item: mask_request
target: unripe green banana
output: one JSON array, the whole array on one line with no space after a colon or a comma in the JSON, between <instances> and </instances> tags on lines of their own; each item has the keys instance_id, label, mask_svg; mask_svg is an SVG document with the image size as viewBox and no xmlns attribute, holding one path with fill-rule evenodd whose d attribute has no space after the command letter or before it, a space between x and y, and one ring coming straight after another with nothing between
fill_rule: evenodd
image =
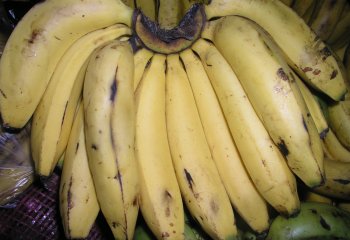
<instances>
[{"instance_id":1,"label":"unripe green banana","mask_svg":"<svg viewBox=\"0 0 350 240\"><path fill-rule=\"evenodd\" d=\"M272 223L269 233L266 240L285 240L320 239L324 240L331 239L350 239L350 213L329 204L312 202L302 202L300 213L294 217L287 218L280 216L276 217Z\"/></svg>"}]
</instances>

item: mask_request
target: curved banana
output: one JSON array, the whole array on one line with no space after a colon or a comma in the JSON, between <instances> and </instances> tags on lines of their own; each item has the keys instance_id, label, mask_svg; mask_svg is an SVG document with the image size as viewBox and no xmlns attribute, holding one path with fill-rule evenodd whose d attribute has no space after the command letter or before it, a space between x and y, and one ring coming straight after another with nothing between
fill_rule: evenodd
<instances>
[{"instance_id":1,"label":"curved banana","mask_svg":"<svg viewBox=\"0 0 350 240\"><path fill-rule=\"evenodd\" d=\"M158 9L158 0L134 0L135 8L141 9L144 14L151 20L154 21L157 19Z\"/></svg>"},{"instance_id":2,"label":"curved banana","mask_svg":"<svg viewBox=\"0 0 350 240\"><path fill-rule=\"evenodd\" d=\"M182 18L182 5L181 1L177 0L158 0L159 5L158 6L158 12L157 17L158 17L157 21L161 27L167 29L171 29L177 26Z\"/></svg>"},{"instance_id":3,"label":"curved banana","mask_svg":"<svg viewBox=\"0 0 350 240\"><path fill-rule=\"evenodd\" d=\"M135 67L134 74L134 90L135 92L141 80L146 68L148 67L150 63L150 59L152 58L153 54L153 53L145 48L140 48L142 49L138 49L134 55L134 63Z\"/></svg>"},{"instance_id":4,"label":"curved banana","mask_svg":"<svg viewBox=\"0 0 350 240\"><path fill-rule=\"evenodd\" d=\"M350 149L350 99L347 99L347 100L335 102L328 105L328 107L329 125L339 140L346 148Z\"/></svg>"},{"instance_id":5,"label":"curved banana","mask_svg":"<svg viewBox=\"0 0 350 240\"><path fill-rule=\"evenodd\" d=\"M323 112L317 99L313 93L309 88L300 78L297 77L293 79L295 79L298 87L299 88L308 109L309 109L312 119L313 119L318 132L321 139L324 139L328 133L329 129L328 123L323 114Z\"/></svg>"},{"instance_id":6,"label":"curved banana","mask_svg":"<svg viewBox=\"0 0 350 240\"><path fill-rule=\"evenodd\" d=\"M350 43L350 11L348 11L339 21L337 25L335 26L333 31L329 38L327 40L332 49L338 49Z\"/></svg>"},{"instance_id":7,"label":"curved banana","mask_svg":"<svg viewBox=\"0 0 350 240\"><path fill-rule=\"evenodd\" d=\"M324 139L323 138L324 145L330 155L332 160L344 162L350 162L350 151L344 147L338 139L337 137L332 130L333 129L329 129L329 131Z\"/></svg>"},{"instance_id":8,"label":"curved banana","mask_svg":"<svg viewBox=\"0 0 350 240\"><path fill-rule=\"evenodd\" d=\"M339 20L342 12L346 5L346 1L342 0L332 1L327 0L323 0L318 3L320 5L318 10L314 15L313 19L308 23L311 28L316 34L319 37L324 41L326 41L331 34L338 23Z\"/></svg>"},{"instance_id":9,"label":"curved banana","mask_svg":"<svg viewBox=\"0 0 350 240\"><path fill-rule=\"evenodd\" d=\"M236 16L226 17L216 26L213 42L232 68L244 89L246 94L254 109L272 139L286 158L288 164L291 169L303 182L312 187L322 184L323 180L323 169L322 162L323 154L321 141L317 133L315 139L310 135L311 127L306 125L307 117L303 113L303 106L299 105L298 97L295 92L291 83L293 80L290 75L291 71L278 53L261 30L249 20ZM320 157L316 156L312 144L319 144ZM314 126L314 132L316 132L316 127Z\"/></svg>"},{"instance_id":10,"label":"curved banana","mask_svg":"<svg viewBox=\"0 0 350 240\"><path fill-rule=\"evenodd\" d=\"M78 39L89 32L109 26L118 23L122 23L131 25L132 9L123 4L120 0L106 0L102 2L98 0L87 0L83 1L73 0L51 0L36 4L22 19L15 28L7 42L0 63L0 109L4 127L9 128L21 128L28 122L37 106L43 94L59 60L71 44Z\"/></svg>"},{"instance_id":11,"label":"curved banana","mask_svg":"<svg viewBox=\"0 0 350 240\"><path fill-rule=\"evenodd\" d=\"M331 198L337 198L343 200L350 200L350 162L344 162L336 161L325 158L324 163L326 178L325 184L319 187L312 189L317 193L327 196Z\"/></svg>"},{"instance_id":12,"label":"curved banana","mask_svg":"<svg viewBox=\"0 0 350 240\"><path fill-rule=\"evenodd\" d=\"M139 174L134 150L135 132L135 113L133 83L133 75L134 69L132 48L128 42L116 40L95 51L90 59L84 83L83 95L85 118L86 144L90 168L102 212L116 239L132 239L138 214L139 206Z\"/></svg>"},{"instance_id":13,"label":"curved banana","mask_svg":"<svg viewBox=\"0 0 350 240\"><path fill-rule=\"evenodd\" d=\"M103 29L97 30L87 34L78 40L67 50L58 63L49 83L33 115L31 133L31 145L32 155L35 163L36 171L39 175L47 176L51 174L58 160L64 152L68 139L74 116L82 91L87 62L92 52L97 48L118 37L131 33L130 29L124 25L119 24Z\"/></svg>"},{"instance_id":14,"label":"curved banana","mask_svg":"<svg viewBox=\"0 0 350 240\"><path fill-rule=\"evenodd\" d=\"M237 229L235 224L234 213L228 196L212 157L203 129L191 88L184 68L180 61L178 54L167 55L166 88L166 115L169 144L174 166L184 203L186 204L191 214L198 222L205 231L209 235L214 239L234 239L237 235Z\"/></svg>"},{"instance_id":15,"label":"curved banana","mask_svg":"<svg viewBox=\"0 0 350 240\"><path fill-rule=\"evenodd\" d=\"M283 51L291 67L297 71L300 76L312 86L328 95L335 100L339 100L343 97L347 90L344 83L344 77L340 69L338 63L327 46L315 34L305 22L291 9L278 0L265 1L255 0L250 1L242 0L212 0L210 4L205 6L205 10L208 20L220 16L235 15L239 15L254 21L269 33Z\"/></svg>"},{"instance_id":16,"label":"curved banana","mask_svg":"<svg viewBox=\"0 0 350 240\"><path fill-rule=\"evenodd\" d=\"M260 193L276 210L285 215L291 215L296 213L299 209L299 200L296 187L296 180L281 153L270 137L263 124L255 112L238 79L230 66L218 50L211 44L203 40L199 40L193 45L192 49L199 55L218 98L233 138L245 166L253 182Z\"/></svg>"},{"instance_id":17,"label":"curved banana","mask_svg":"<svg viewBox=\"0 0 350 240\"><path fill-rule=\"evenodd\" d=\"M292 6L293 10L300 16L303 16L306 12L312 5L316 0L294 0L294 2Z\"/></svg>"},{"instance_id":18,"label":"curved banana","mask_svg":"<svg viewBox=\"0 0 350 240\"><path fill-rule=\"evenodd\" d=\"M246 170L230 133L219 103L200 59L196 56L192 50L189 49L179 54L184 63L186 72L194 95L206 138L221 178L232 203L235 209L251 228L255 231L259 233L266 231L269 226L269 216L266 202L255 187Z\"/></svg>"},{"instance_id":19,"label":"curved banana","mask_svg":"<svg viewBox=\"0 0 350 240\"><path fill-rule=\"evenodd\" d=\"M98 214L100 209L97 199L94 185L90 171L88 161L85 142L84 125L84 114L82 101L78 108L76 116L73 124L66 151L60 180L59 197L59 207L63 225L65 236L69 239L73 238L78 239L87 237Z\"/></svg>"},{"instance_id":20,"label":"curved banana","mask_svg":"<svg viewBox=\"0 0 350 240\"><path fill-rule=\"evenodd\" d=\"M166 56L155 54L152 59L149 66L146 70L135 94L136 102L136 153L140 174L140 208L143 216L147 224L158 239L184 239L184 212L180 189L175 174L168 142L165 111L165 80Z\"/></svg>"}]
</instances>

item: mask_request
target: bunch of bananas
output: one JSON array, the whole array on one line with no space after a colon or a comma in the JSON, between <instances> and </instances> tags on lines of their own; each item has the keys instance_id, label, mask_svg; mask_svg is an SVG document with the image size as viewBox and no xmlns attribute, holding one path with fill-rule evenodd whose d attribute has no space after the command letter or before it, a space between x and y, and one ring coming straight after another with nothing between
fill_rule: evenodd
<instances>
[{"instance_id":1,"label":"bunch of bananas","mask_svg":"<svg viewBox=\"0 0 350 240\"><path fill-rule=\"evenodd\" d=\"M301 210L301 198L298 192L298 182L304 184L308 190L330 197L350 201L350 135L349 64L344 64L298 13L280 1L242 0L183 1L165 0L156 1L86 0L48 0L35 5L18 24L7 41L0 63L0 109L3 128L14 131L31 122L31 150L36 172L41 177L50 176L58 161L63 159L59 204L66 238L82 238L87 236L100 209L116 239L133 239L139 211L156 239L183 239L185 228L184 207L212 239L236 239L238 232L235 215L239 215L255 233L264 233L270 229L271 209L285 217L296 216Z\"/></svg>"}]
</instances>

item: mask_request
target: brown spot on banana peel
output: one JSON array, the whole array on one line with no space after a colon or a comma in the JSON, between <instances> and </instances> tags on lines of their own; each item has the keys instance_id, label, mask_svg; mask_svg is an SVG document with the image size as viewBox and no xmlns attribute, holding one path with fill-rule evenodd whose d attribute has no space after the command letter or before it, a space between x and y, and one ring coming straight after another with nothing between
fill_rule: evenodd
<instances>
[{"instance_id":1,"label":"brown spot on banana peel","mask_svg":"<svg viewBox=\"0 0 350 240\"><path fill-rule=\"evenodd\" d=\"M77 154L80 144L81 143L77 142L75 152L75 154Z\"/></svg>"},{"instance_id":2,"label":"brown spot on banana peel","mask_svg":"<svg viewBox=\"0 0 350 240\"><path fill-rule=\"evenodd\" d=\"M40 29L34 29L31 33L30 37L31 38L27 39L28 44L34 44L41 36L42 38L42 34L44 30Z\"/></svg>"},{"instance_id":3,"label":"brown spot on banana peel","mask_svg":"<svg viewBox=\"0 0 350 240\"><path fill-rule=\"evenodd\" d=\"M115 99L117 92L117 80L116 80L117 78L118 66L117 66L115 74L112 80L112 83L110 87L110 101L113 102L115 101Z\"/></svg>"},{"instance_id":4,"label":"brown spot on banana peel","mask_svg":"<svg viewBox=\"0 0 350 240\"><path fill-rule=\"evenodd\" d=\"M67 107L68 107L68 100L65 105L65 107L61 122L61 126L62 128L65 119Z\"/></svg>"},{"instance_id":5,"label":"brown spot on banana peel","mask_svg":"<svg viewBox=\"0 0 350 240\"><path fill-rule=\"evenodd\" d=\"M278 139L280 140L277 144L278 149L279 149L283 156L285 156L285 157L289 155L289 151L286 145L284 140L282 138Z\"/></svg>"},{"instance_id":6,"label":"brown spot on banana peel","mask_svg":"<svg viewBox=\"0 0 350 240\"><path fill-rule=\"evenodd\" d=\"M286 73L283 69L284 68L279 68L277 71L277 76L281 79L285 81L288 81L289 79L288 75Z\"/></svg>"},{"instance_id":7,"label":"brown spot on banana peel","mask_svg":"<svg viewBox=\"0 0 350 240\"><path fill-rule=\"evenodd\" d=\"M332 179L333 181L343 185L347 185L350 184L350 180L348 179Z\"/></svg>"},{"instance_id":8,"label":"brown spot on banana peel","mask_svg":"<svg viewBox=\"0 0 350 240\"><path fill-rule=\"evenodd\" d=\"M185 177L189 185L190 190L194 193L194 189L193 188L194 182L191 175L187 170L188 169L184 169ZM195 195L196 197L196 194Z\"/></svg>"},{"instance_id":9,"label":"brown spot on banana peel","mask_svg":"<svg viewBox=\"0 0 350 240\"><path fill-rule=\"evenodd\" d=\"M320 50L320 53L322 57L323 62L324 61L330 56L332 56L332 53L330 49L326 46L324 48Z\"/></svg>"},{"instance_id":10,"label":"brown spot on banana peel","mask_svg":"<svg viewBox=\"0 0 350 240\"><path fill-rule=\"evenodd\" d=\"M325 219L321 216L320 217L320 224L322 227L323 228L329 231L330 229L331 231L331 225L329 225Z\"/></svg>"}]
</instances>

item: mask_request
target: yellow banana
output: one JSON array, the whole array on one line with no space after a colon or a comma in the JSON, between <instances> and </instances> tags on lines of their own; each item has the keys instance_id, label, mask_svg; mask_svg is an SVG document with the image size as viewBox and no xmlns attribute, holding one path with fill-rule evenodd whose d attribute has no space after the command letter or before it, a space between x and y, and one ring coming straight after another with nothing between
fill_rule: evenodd
<instances>
[{"instance_id":1,"label":"yellow banana","mask_svg":"<svg viewBox=\"0 0 350 240\"><path fill-rule=\"evenodd\" d=\"M347 99L347 100L335 102L328 105L329 124L331 128L339 140L346 148L350 149L350 99Z\"/></svg>"},{"instance_id":2,"label":"yellow banana","mask_svg":"<svg viewBox=\"0 0 350 240\"><path fill-rule=\"evenodd\" d=\"M291 83L293 80L290 75L291 70L289 68L275 49L273 45L259 28L249 20L236 16L230 17L225 17L216 27L214 38L214 44L231 66L236 75L243 87L255 111L274 142L286 158L288 164L292 171L308 185L312 187L320 185L323 180L323 170L322 161L323 153L320 139L317 134L316 140L309 135L310 130L309 126L306 126L307 116L304 116L302 108L305 107L300 105ZM315 156L312 144L319 144L318 148L321 153L320 158ZM316 128L313 125L315 133Z\"/></svg>"},{"instance_id":3,"label":"yellow banana","mask_svg":"<svg viewBox=\"0 0 350 240\"><path fill-rule=\"evenodd\" d=\"M332 199L331 199L328 197L309 190L307 190L306 193L304 193L303 201L312 202L317 202L321 203L332 204Z\"/></svg>"},{"instance_id":4,"label":"yellow banana","mask_svg":"<svg viewBox=\"0 0 350 240\"><path fill-rule=\"evenodd\" d=\"M84 83L83 95L85 118L86 144L90 168L101 210L116 239L132 239L139 209L139 177L134 148L135 134L135 113L133 83L133 75L134 69L132 48L128 42L116 40L95 51L91 57L88 66Z\"/></svg>"},{"instance_id":5,"label":"yellow banana","mask_svg":"<svg viewBox=\"0 0 350 240\"><path fill-rule=\"evenodd\" d=\"M340 48L350 43L350 11L346 11L348 12L340 19L338 23L335 27L332 33L327 40L327 41L333 50L335 50Z\"/></svg>"},{"instance_id":6,"label":"yellow banana","mask_svg":"<svg viewBox=\"0 0 350 240\"><path fill-rule=\"evenodd\" d=\"M78 108L76 117L75 117L68 143L66 151L60 180L59 199L59 208L65 234L68 239L86 238L88 236L93 224L95 221L100 209L97 199L94 185L90 171L88 162L85 142L84 125L84 114L82 101Z\"/></svg>"},{"instance_id":7,"label":"yellow banana","mask_svg":"<svg viewBox=\"0 0 350 240\"><path fill-rule=\"evenodd\" d=\"M76 109L82 91L86 66L89 57L94 50L100 46L118 37L131 33L130 29L124 25L118 24L104 29L97 30L87 34L78 40L67 50L58 63L46 90L43 95L33 115L31 134L31 149L36 168L36 172L40 175L47 176L51 174L58 160L64 152L68 139L73 120L74 113Z\"/></svg>"},{"instance_id":8,"label":"yellow banana","mask_svg":"<svg viewBox=\"0 0 350 240\"><path fill-rule=\"evenodd\" d=\"M345 162L335 161L325 158L324 163L326 178L325 184L321 186L314 189L315 192L319 194L324 195L331 198L337 198L341 200L350 200L350 162Z\"/></svg>"},{"instance_id":9,"label":"yellow banana","mask_svg":"<svg viewBox=\"0 0 350 240\"><path fill-rule=\"evenodd\" d=\"M168 142L165 111L165 56L156 54L152 59L149 66L146 70L135 94L136 102L136 155L138 162L140 173L140 187L141 191L140 200L140 208L143 216L147 224L158 239L184 239L184 212L182 200L173 165Z\"/></svg>"},{"instance_id":10,"label":"yellow banana","mask_svg":"<svg viewBox=\"0 0 350 240\"><path fill-rule=\"evenodd\" d=\"M235 239L237 232L233 210L228 196L212 157L203 129L191 88L184 68L180 61L178 54L167 55L166 88L166 115L169 144L175 170L183 199L191 214L205 231L209 235L214 239Z\"/></svg>"},{"instance_id":11,"label":"yellow banana","mask_svg":"<svg viewBox=\"0 0 350 240\"><path fill-rule=\"evenodd\" d=\"M266 231L269 226L269 216L266 202L256 189L249 176L243 164L238 151L233 140L229 130L224 116L219 103L200 59L195 55L193 51L189 49L179 54L184 63L186 72L194 95L206 138L223 183L232 203L236 210L240 215L253 230L260 233Z\"/></svg>"},{"instance_id":12,"label":"yellow banana","mask_svg":"<svg viewBox=\"0 0 350 240\"><path fill-rule=\"evenodd\" d=\"M295 0L280 0L282 3L289 7L291 7L293 4Z\"/></svg>"},{"instance_id":13,"label":"yellow banana","mask_svg":"<svg viewBox=\"0 0 350 240\"><path fill-rule=\"evenodd\" d=\"M151 57L152 59L153 53L145 48L140 48L142 49L138 49L134 55L134 63L135 67L134 74L134 90L135 92L141 80L146 68L149 66L150 61Z\"/></svg>"},{"instance_id":14,"label":"yellow banana","mask_svg":"<svg viewBox=\"0 0 350 240\"><path fill-rule=\"evenodd\" d=\"M157 19L159 24L162 28L169 29L176 27L179 23L183 16L181 15L182 13L182 5L181 1L177 0L158 0L159 4L158 9L158 19Z\"/></svg>"},{"instance_id":15,"label":"yellow banana","mask_svg":"<svg viewBox=\"0 0 350 240\"><path fill-rule=\"evenodd\" d=\"M73 0L53 0L49 1L45 1L35 5L22 19L15 28L7 42L0 63L0 109L4 128L21 128L28 122L36 108L43 94L59 60L72 43L86 34L92 31L103 28L118 23L122 23L131 25L132 13L132 9L123 4L120 0L106 0L102 2L98 0L87 0L83 1Z\"/></svg>"},{"instance_id":16,"label":"yellow banana","mask_svg":"<svg viewBox=\"0 0 350 240\"><path fill-rule=\"evenodd\" d=\"M312 86L328 95L335 100L341 99L347 91L344 82L344 77L340 69L338 63L325 43L319 39L306 23L291 9L278 0L265 1L255 0L250 1L242 0L212 0L209 5L205 5L205 11L208 19L222 16L233 15L238 15L250 19L255 22L268 32L282 50L291 67L306 81Z\"/></svg>"},{"instance_id":17,"label":"yellow banana","mask_svg":"<svg viewBox=\"0 0 350 240\"><path fill-rule=\"evenodd\" d=\"M293 9L299 16L303 16L309 8L316 0L295 0L292 6Z\"/></svg>"},{"instance_id":18,"label":"yellow banana","mask_svg":"<svg viewBox=\"0 0 350 240\"><path fill-rule=\"evenodd\" d=\"M276 210L285 215L290 215L295 213L299 210L300 204L296 190L296 181L286 162L281 153L270 137L268 133L253 108L237 77L228 63L216 48L211 44L203 40L199 40L191 47L200 57L205 68L209 78L218 98L233 138L246 168L253 182L260 193Z\"/></svg>"},{"instance_id":19,"label":"yellow banana","mask_svg":"<svg viewBox=\"0 0 350 240\"><path fill-rule=\"evenodd\" d=\"M325 42L332 33L340 18L342 12L346 4L346 1L342 0L333 1L327 0L323 0L318 3L320 5L318 10L314 15L313 19L308 23L311 28L316 34L319 37Z\"/></svg>"},{"instance_id":20,"label":"yellow banana","mask_svg":"<svg viewBox=\"0 0 350 240\"><path fill-rule=\"evenodd\" d=\"M307 85L306 85L300 78L296 77L294 78L298 87L309 110L312 118L313 119L318 132L321 139L324 139L328 133L329 129L329 127L327 121L324 116L321 108L318 101Z\"/></svg>"},{"instance_id":21,"label":"yellow banana","mask_svg":"<svg viewBox=\"0 0 350 240\"><path fill-rule=\"evenodd\" d=\"M327 149L327 151L330 155L332 160L340 161L345 162L350 162L350 151L344 147L338 139L337 137L332 130L333 129L329 129L329 131L323 140L325 148Z\"/></svg>"},{"instance_id":22,"label":"yellow banana","mask_svg":"<svg viewBox=\"0 0 350 240\"><path fill-rule=\"evenodd\" d=\"M135 8L141 9L141 10L149 19L153 21L157 20L158 8L158 0L134 0L135 4Z\"/></svg>"}]
</instances>

